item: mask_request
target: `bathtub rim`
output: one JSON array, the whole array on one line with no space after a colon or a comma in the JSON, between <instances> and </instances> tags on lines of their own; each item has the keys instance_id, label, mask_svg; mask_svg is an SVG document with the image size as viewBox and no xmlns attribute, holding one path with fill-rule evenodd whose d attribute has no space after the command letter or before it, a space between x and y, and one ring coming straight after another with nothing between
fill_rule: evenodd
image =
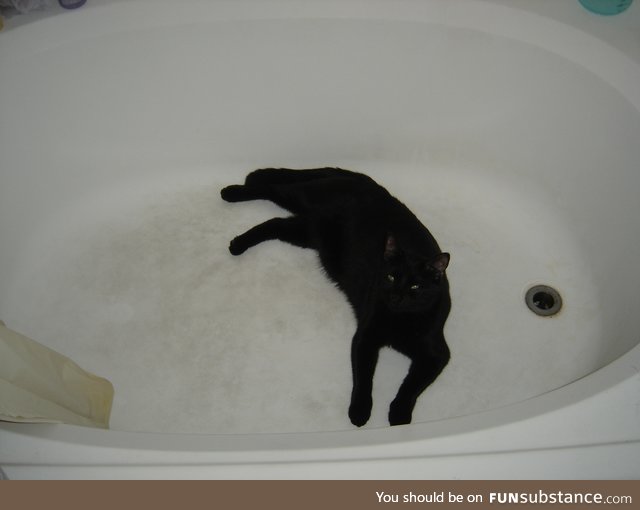
<instances>
[{"instance_id":1,"label":"bathtub rim","mask_svg":"<svg viewBox=\"0 0 640 510\"><path fill-rule=\"evenodd\" d=\"M176 10L170 0L137 0L124 6L121 0L106 0L98 5L90 4L61 16L58 10L33 17L33 21L19 24L0 35L3 39L0 57L5 50L8 59L49 50L53 47L131 30L234 21L304 20L309 19L407 22L440 25L461 29L467 29L529 44L560 56L589 70L616 89L640 112L640 92L634 84L640 82L640 41L631 34L620 32L615 25L603 28L594 23L584 29L564 21L552 8L542 14L535 12L525 1L483 0L460 0L454 3L441 0L371 0L365 4L355 0L343 1L337 0L296 2L296 8L292 9L289 0L216 0L212 1L192 0L191 9ZM100 23L78 23L83 17L88 19L92 16ZM285 13L273 14L273 9L284 5ZM33 37L36 28L41 37Z\"/></svg>"},{"instance_id":2,"label":"bathtub rim","mask_svg":"<svg viewBox=\"0 0 640 510\"><path fill-rule=\"evenodd\" d=\"M161 454L166 457L182 454L205 456L210 462L212 454L217 459L250 461L268 454L284 462L304 455L306 460L363 458L368 455L376 457L398 457L453 455L548 448L564 448L581 445L612 444L640 441L640 430L630 421L626 423L622 411L613 428L607 417L625 403L615 394L640 393L640 344L611 363L572 383L544 394L502 407L458 417L394 427L301 433L209 434L155 433L97 429L65 424L21 424L0 422L0 437L5 433L23 440L34 441L34 453L40 441L78 447L106 449L115 452L137 452L141 454ZM544 429L561 413L576 413L597 419L578 429L564 419L551 432ZM525 430L529 437L520 436Z\"/></svg>"}]
</instances>

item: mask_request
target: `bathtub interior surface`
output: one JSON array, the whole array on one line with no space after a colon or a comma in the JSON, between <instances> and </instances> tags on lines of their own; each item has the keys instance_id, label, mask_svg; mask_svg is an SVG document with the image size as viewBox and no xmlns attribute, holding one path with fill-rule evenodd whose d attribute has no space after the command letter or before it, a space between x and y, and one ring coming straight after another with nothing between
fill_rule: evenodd
<instances>
[{"instance_id":1,"label":"bathtub interior surface","mask_svg":"<svg viewBox=\"0 0 640 510\"><path fill-rule=\"evenodd\" d=\"M241 181L250 169L265 166L341 166L371 174L408 205L453 255L449 272L454 306L446 330L453 361L419 400L413 421L427 421L468 414L517 402L565 385L604 365L637 343L638 318L633 309L639 275L626 270L640 254L637 201L640 122L638 111L604 79L559 56L528 44L476 31L424 23L311 19L238 21L118 31L5 60L12 65L0 79L0 140L3 163L0 208L3 244L0 262L0 317L11 327L73 358L85 368L112 380L116 391L111 425L114 429L165 432L297 432L350 429L347 412L351 383L349 345L356 324L345 300L323 275L313 252L268 242L235 259L227 253L228 240L248 228L283 211L268 203L226 204L219 199L220 187ZM408 359L384 350L375 377L373 416L367 427L385 427L388 406L408 367ZM564 309L552 319L534 316L523 303L526 289L537 283L552 284L563 295Z\"/></svg>"}]
</instances>

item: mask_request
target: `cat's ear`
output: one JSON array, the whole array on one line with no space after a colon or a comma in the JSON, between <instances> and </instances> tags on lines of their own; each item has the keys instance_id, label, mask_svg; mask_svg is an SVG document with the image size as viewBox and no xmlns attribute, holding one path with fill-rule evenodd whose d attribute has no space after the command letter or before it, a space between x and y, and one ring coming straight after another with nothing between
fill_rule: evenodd
<instances>
[{"instance_id":1,"label":"cat's ear","mask_svg":"<svg viewBox=\"0 0 640 510\"><path fill-rule=\"evenodd\" d=\"M389 260L393 258L397 254L398 250L397 244L395 238L392 234L388 234L386 238L385 248L384 253L384 259Z\"/></svg>"},{"instance_id":2,"label":"cat's ear","mask_svg":"<svg viewBox=\"0 0 640 510\"><path fill-rule=\"evenodd\" d=\"M444 252L435 257L435 259L429 265L434 268L438 273L444 273L448 266L450 261L450 253Z\"/></svg>"}]
</instances>

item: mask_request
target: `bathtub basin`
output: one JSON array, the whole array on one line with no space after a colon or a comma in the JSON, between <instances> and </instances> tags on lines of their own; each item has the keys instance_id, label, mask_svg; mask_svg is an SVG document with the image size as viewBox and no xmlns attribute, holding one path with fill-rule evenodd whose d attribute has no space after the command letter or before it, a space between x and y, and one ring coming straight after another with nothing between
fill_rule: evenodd
<instances>
[{"instance_id":1,"label":"bathtub basin","mask_svg":"<svg viewBox=\"0 0 640 510\"><path fill-rule=\"evenodd\" d=\"M184 2L178 13L173 2L105 2L6 29L0 36L0 239L0 317L7 325L78 361L83 367L111 380L117 392L108 432L61 425L0 424L0 465L10 478L85 477L275 478L634 477L640 475L638 304L640 240L640 143L640 47L631 32L640 22L634 6L618 19L598 18L569 1L542 8L516 2L465 1L283 2ZM218 188L241 180L248 171L263 166L339 166L369 173L410 206L452 255L450 270L453 308L446 331L453 359L441 377L421 396L410 426L388 428L385 411L408 365L401 356L384 351L376 374L373 417L364 429L353 430L346 413L350 388L349 345L354 323L346 302L320 273L313 253L270 242L235 260L225 251L230 237L280 211L264 202L243 206L221 203ZM540 284L553 286L562 296L562 310L551 318L535 315L525 304L526 290Z\"/></svg>"}]
</instances>

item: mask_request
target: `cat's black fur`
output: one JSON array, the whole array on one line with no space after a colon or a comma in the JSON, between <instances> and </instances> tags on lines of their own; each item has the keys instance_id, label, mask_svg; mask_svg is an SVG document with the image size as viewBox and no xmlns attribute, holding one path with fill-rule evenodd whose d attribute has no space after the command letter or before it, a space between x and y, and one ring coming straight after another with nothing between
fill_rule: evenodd
<instances>
[{"instance_id":1,"label":"cat's black fur","mask_svg":"<svg viewBox=\"0 0 640 510\"><path fill-rule=\"evenodd\" d=\"M450 254L441 252L436 241L409 209L368 176L336 168L323 168L310 170L264 169L254 171L246 177L245 184L228 186L221 191L222 198L230 203L258 199L269 200L291 212L292 216L271 219L254 227L231 241L229 249L233 255L239 255L249 248L266 240L277 239L298 246L317 250L322 264L328 275L346 295L355 312L357 326L351 349L353 384L349 414L352 423L360 427L368 421L372 406L372 383L379 350L384 346L390 346L411 359L410 369L390 407L389 422L393 425L410 423L417 397L436 379L448 362L450 355L443 333L443 328L451 307L446 270Z\"/></svg>"}]
</instances>

